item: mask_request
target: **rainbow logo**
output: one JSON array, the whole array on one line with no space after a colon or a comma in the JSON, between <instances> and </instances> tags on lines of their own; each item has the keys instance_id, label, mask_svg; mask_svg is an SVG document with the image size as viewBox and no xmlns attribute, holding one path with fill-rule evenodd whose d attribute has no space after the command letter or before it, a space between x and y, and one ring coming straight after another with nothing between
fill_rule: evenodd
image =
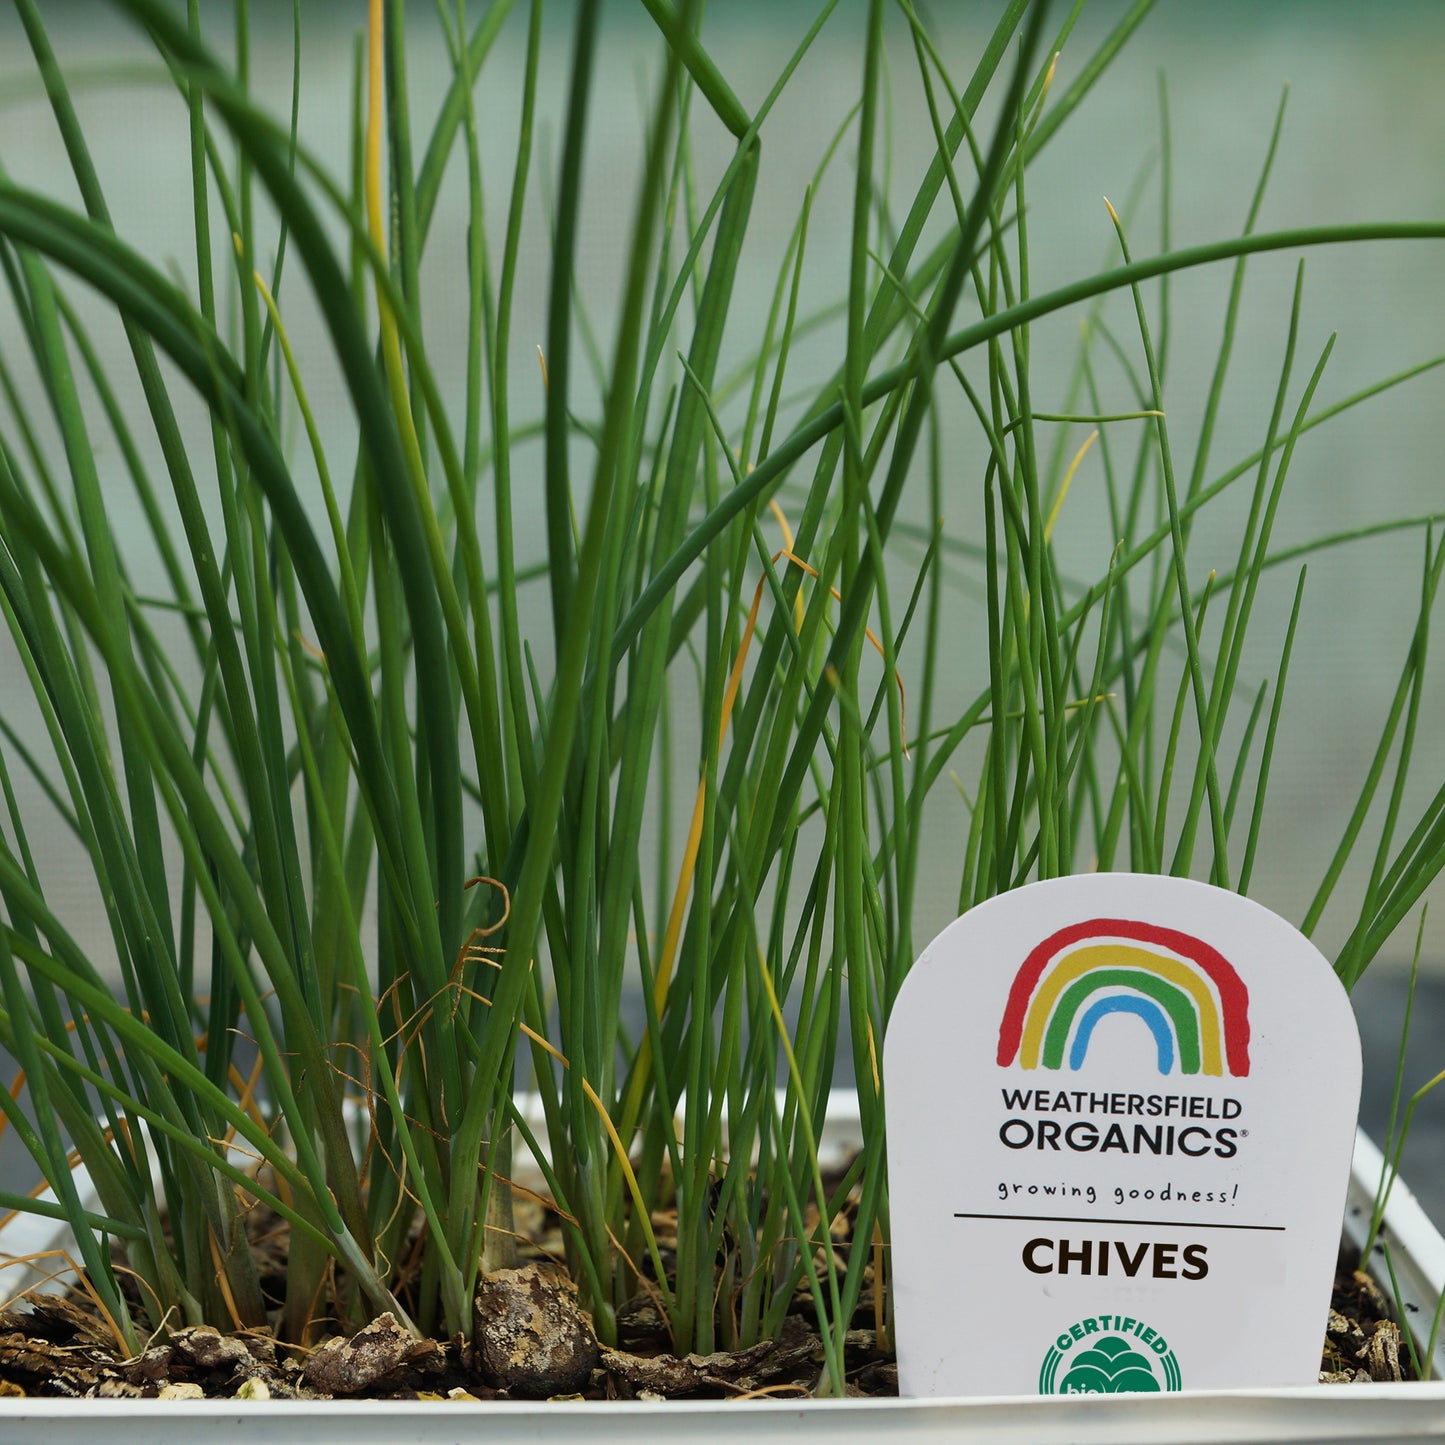
<instances>
[{"instance_id":1,"label":"rainbow logo","mask_svg":"<svg viewBox=\"0 0 1445 1445\"><path fill-rule=\"evenodd\" d=\"M1160 1075L1189 1074L1248 1076L1249 1067L1248 991L1231 964L1217 950L1185 932L1130 920L1099 918L1071 925L1052 934L1030 952L1013 981L1000 1028L997 1061L1004 1068L1018 1061L1023 1068L1080 1069L1100 1021L1114 1014L1133 1015L1146 1025L1154 1039Z\"/></svg>"}]
</instances>

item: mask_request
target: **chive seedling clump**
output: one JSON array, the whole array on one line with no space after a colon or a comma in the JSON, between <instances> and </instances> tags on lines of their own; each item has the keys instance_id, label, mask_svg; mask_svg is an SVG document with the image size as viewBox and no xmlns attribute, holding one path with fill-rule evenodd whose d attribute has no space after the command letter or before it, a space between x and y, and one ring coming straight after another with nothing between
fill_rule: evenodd
<instances>
[{"instance_id":1,"label":"chive seedling clump","mask_svg":"<svg viewBox=\"0 0 1445 1445\"><path fill-rule=\"evenodd\" d=\"M1278 126L1241 233L1183 249L1140 242L1128 207L1098 211L1102 268L1040 292L1028 269L1033 170L1151 7L1137 4L1088 50L1074 33L1079 10L1005 0L989 28L945 44L909 4L821 5L756 94L732 87L694 4L645 0L644 131L616 254L600 254L589 196L612 182L594 163L598 118L634 101L597 0L577 0L563 50L540 0L440 5L423 38L446 52L445 83L419 84L411 66L426 23L397 0L373 0L356 51L347 169L328 166L308 132L308 57L299 4L289 108L258 99L250 7L114 0L112 10L154 49L145 106L172 108L189 198L157 259L118 229L72 77L35 0L15 8L71 172L62 201L0 175L0 256L12 319L0 343L0 607L35 734L0 718L0 1042L22 1072L0 1109L53 1188L55 1203L0 1190L0 1206L65 1218L94 1303L131 1350L164 1325L275 1326L291 1342L387 1312L418 1333L468 1333L479 1275L514 1259L514 1179L556 1209L569 1269L605 1343L627 1302L645 1295L678 1355L774 1339L802 1295L824 1341L823 1388L842 1393L844 1336L861 1308L886 1336L889 1217L879 1059L891 1001L915 954L915 918L937 854L947 853L959 909L1030 880L1094 868L1178 872L1250 888L1310 550L1272 535L1298 442L1332 415L1444 360L1438 357L1326 407L1317 394L1329 354L1301 350L1302 278L1280 319L1278 394L1250 455L1217 462L1212 443L1250 256L1332 244L1445 239L1440 220L1256 230ZM1388 941L1445 862L1442 802L1406 788L1443 553L1426 518L1418 614L1376 752L1348 783L1354 806L1304 926L1315 927L1356 849L1374 851L1338 966L1351 983ZM801 195L770 191L773 114L843 10L857 12L856 90ZM1161 339L1169 276L1208 264L1233 266L1216 366L1193 452L1176 450ZM889 87L923 97L933 152L918 177L888 171ZM865 1148L837 1178L817 1158L831 1086L856 1080ZM1032 362L1063 312L1086 323L1068 395L1036 396ZM827 187L845 188L840 290L819 305L811 269ZM1233 569L1209 571L1189 551L1198 518L1245 494ZM1061 564L1058 544L1082 509L1103 507L1110 537L1083 578ZM265 1215L286 1231L284 1298L264 1279L247 1229ZM1260 618L1261 578L1281 564L1299 572L1289 616ZM50 843L65 832L89 880L82 919ZM962 417L977 461L955 466L943 436ZM516 112L502 128L486 106L501 71ZM1244 644L1264 627L1276 660L1262 678ZM514 1100L538 1094L545 1138ZM438 306L462 339L443 354Z\"/></svg>"}]
</instances>

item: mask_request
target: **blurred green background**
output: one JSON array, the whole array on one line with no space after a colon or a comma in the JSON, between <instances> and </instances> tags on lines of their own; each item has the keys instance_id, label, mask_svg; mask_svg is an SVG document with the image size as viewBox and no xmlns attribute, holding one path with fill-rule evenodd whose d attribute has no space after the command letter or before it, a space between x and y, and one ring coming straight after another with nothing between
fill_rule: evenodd
<instances>
[{"instance_id":1,"label":"blurred green background","mask_svg":"<svg viewBox=\"0 0 1445 1445\"><path fill-rule=\"evenodd\" d=\"M1242 225L1285 85L1290 88L1280 150L1258 229L1363 219L1445 216L1445 13L1440 3L1323 3L1319 0L1161 0L1098 91L1037 160L1028 195L1033 289L1039 292L1112 263L1117 253L1103 197L1123 212L1136 256L1237 233ZM1384 716L1414 623L1424 532L1394 533L1312 557L1252 894L1291 919L1303 915L1341 829ZM46 0L44 14L71 81L120 234L180 278L191 278L187 114L140 36L95 0ZM1445 367L1315 431L1300 444L1274 537L1281 546L1373 522L1445 511ZM1396 243L1311 252L1293 399L1330 332L1339 334L1317 407L1445 351L1445 249ZM759 209L742 273L757 310L738 309L727 342L743 358L758 337L779 260L812 174L858 91L862 5L844 0L764 130ZM605 350L659 49L640 6L610 6L589 138L580 266L593 328ZM1210 475L1254 451L1263 438L1285 341L1297 257L1281 253L1253 260ZM962 396L948 383L939 392L947 461L946 524L965 549L955 557L958 667L939 706L962 708L983 685L979 595L968 544L978 538L983 449ZM365 5L305 0L301 34L300 134L341 178L347 174L353 62ZM1216 353L1230 271L1219 267L1175 279L1169 293L1167 405L1175 451L1190 458ZM15 180L65 198L77 194L15 16L0 11L0 162ZM713 0L704 25L708 47L746 106L756 106L814 13L801 0ZM426 339L440 376L463 373L465 184L445 192L424 274ZM934 145L905 23L896 13L889 18L891 118L884 132L891 206L904 207ZM476 91L485 177L498 226L512 163L524 18L509 21ZM325 354L299 272L279 297L338 478L349 474L351 427L337 371ZM844 289L852 183L848 137L814 197L804 305L822 308ZM1356 994L1367 1037L1367 1114L1377 1127L1415 919ZM1102 574L1111 551L1097 451L1082 466L1057 531L1066 571L1084 581ZM539 164L532 173L533 237L543 237L569 58L570 5L549 5ZM542 395L534 348L544 335L547 253L539 244L525 260L516 300L513 417L539 415ZM934 812L933 868L915 931L925 938L952 918L967 811L962 796L943 789ZM269 0L251 7L252 84L283 116L290 107L292 7ZM81 852L47 828L54 852L39 862L75 934L103 954L108 940ZM431 5L415 4L408 41L414 130L423 135L449 67ZM1061 408L1084 317L1078 310L1037 326L1033 338L1035 406ZM18 383L0 424L14 444L18 411L58 456L8 297L0 298L0 348ZM1425 929L1424 1021L1407 1088L1441 1067L1445 1007L1435 977L1445 945L1440 909ZM1246 676L1274 675L1296 570L1273 571L1257 606ZM1415 815L1445 775L1445 669L1434 669L1411 790ZM965 75L996 7L962 3L930 7L944 61ZM1192 579L1232 568L1245 493L1199 521L1189 562ZM0 639L0 707L25 738L43 747L37 715L9 639ZM1060 60L1055 85L1066 87L1125 5L1091 4ZM83 308L124 396L137 397L120 329L96 307ZM703 116L697 127L697 184L705 197L732 147L722 128ZM792 376L826 375L838 357L838 328L821 325L795 353ZM1422 1138L1412 1173L1445 1201L1445 1148ZM543 557L540 490L519 520L518 561ZM1350 928L1348 876L1316 936L1328 954ZM216 49L232 53L230 5L206 0L202 15ZM540 666L548 666L545 587L527 590ZM541 470L540 449L522 447L514 463L520 502ZM1101 368L1105 404L1135 406L1121 368ZM148 542L138 530L120 538L137 576L148 576ZM1138 357L1127 303L1105 310L1126 350ZM201 458L210 449L200 409L183 418ZM1161 219L1166 94L1171 225ZM290 454L303 481L312 463L293 421ZM118 482L123 462L107 437L97 451ZM582 375L576 409L596 408Z\"/></svg>"}]
</instances>

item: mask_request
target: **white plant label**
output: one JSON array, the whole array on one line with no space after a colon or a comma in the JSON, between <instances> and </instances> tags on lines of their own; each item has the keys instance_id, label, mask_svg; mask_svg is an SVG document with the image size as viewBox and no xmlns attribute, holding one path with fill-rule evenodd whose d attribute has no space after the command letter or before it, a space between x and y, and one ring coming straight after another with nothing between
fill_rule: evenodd
<instances>
[{"instance_id":1,"label":"white plant label","mask_svg":"<svg viewBox=\"0 0 1445 1445\"><path fill-rule=\"evenodd\" d=\"M1030 885L979 905L946 929L917 960L893 1007L884 1048L892 1249L900 1387L905 1396L1107 1393L1311 1384L1317 1379L1352 1152L1361 1073L1359 1034L1346 993L1323 955L1290 924L1247 898L1186 879L1098 873Z\"/></svg>"}]
</instances>

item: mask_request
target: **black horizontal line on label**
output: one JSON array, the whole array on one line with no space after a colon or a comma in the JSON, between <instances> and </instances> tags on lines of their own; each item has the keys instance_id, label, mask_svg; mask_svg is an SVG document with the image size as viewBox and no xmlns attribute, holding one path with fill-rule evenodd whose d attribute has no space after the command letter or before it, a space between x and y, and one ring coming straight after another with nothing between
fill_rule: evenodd
<instances>
[{"instance_id":1,"label":"black horizontal line on label","mask_svg":"<svg viewBox=\"0 0 1445 1445\"><path fill-rule=\"evenodd\" d=\"M1027 1215L955 1212L954 1218L1002 1220L1028 1222L1073 1223L1204 1229L1217 1229L1274 1232L1286 1232L1286 1227L1249 1224L1187 1222L1158 1219L1146 1220L1092 1217L1039 1216Z\"/></svg>"}]
</instances>

